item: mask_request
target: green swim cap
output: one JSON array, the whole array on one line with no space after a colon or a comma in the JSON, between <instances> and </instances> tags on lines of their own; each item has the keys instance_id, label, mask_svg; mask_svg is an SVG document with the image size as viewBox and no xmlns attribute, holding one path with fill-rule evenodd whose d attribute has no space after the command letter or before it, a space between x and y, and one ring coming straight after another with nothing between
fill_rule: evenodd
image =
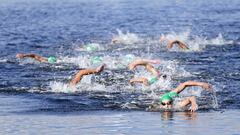
<instances>
[{"instance_id":1,"label":"green swim cap","mask_svg":"<svg viewBox=\"0 0 240 135\"><path fill-rule=\"evenodd\" d=\"M160 99L161 104L162 102L162 101L166 100L171 101L173 101L173 97L172 99L169 95L163 95Z\"/></svg>"},{"instance_id":2,"label":"green swim cap","mask_svg":"<svg viewBox=\"0 0 240 135\"><path fill-rule=\"evenodd\" d=\"M48 57L48 62L51 63L55 63L57 61L56 57L53 56L49 56L51 57Z\"/></svg>"},{"instance_id":3,"label":"green swim cap","mask_svg":"<svg viewBox=\"0 0 240 135\"><path fill-rule=\"evenodd\" d=\"M91 60L93 64L97 64L101 62L102 62L102 58L97 56L95 58L94 56Z\"/></svg>"},{"instance_id":4,"label":"green swim cap","mask_svg":"<svg viewBox=\"0 0 240 135\"><path fill-rule=\"evenodd\" d=\"M173 101L173 98L178 96L179 95L175 92L170 92L163 94L160 98L160 102L163 103L161 102L165 100L172 101Z\"/></svg>"},{"instance_id":5,"label":"green swim cap","mask_svg":"<svg viewBox=\"0 0 240 135\"><path fill-rule=\"evenodd\" d=\"M157 83L158 78L157 77L153 77L151 78L150 78L148 82L150 85L155 83L156 81Z\"/></svg>"}]
</instances>

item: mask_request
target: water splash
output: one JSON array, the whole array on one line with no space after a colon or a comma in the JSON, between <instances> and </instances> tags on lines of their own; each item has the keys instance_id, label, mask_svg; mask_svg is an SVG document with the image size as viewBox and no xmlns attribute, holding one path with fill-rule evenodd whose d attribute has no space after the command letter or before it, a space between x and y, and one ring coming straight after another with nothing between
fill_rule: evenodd
<instances>
[{"instance_id":1,"label":"water splash","mask_svg":"<svg viewBox=\"0 0 240 135\"><path fill-rule=\"evenodd\" d=\"M102 47L103 46L98 43L88 43L84 45L80 45L82 46L75 49L75 50L79 51L83 51L92 52L99 51L105 49Z\"/></svg>"},{"instance_id":2,"label":"water splash","mask_svg":"<svg viewBox=\"0 0 240 135\"><path fill-rule=\"evenodd\" d=\"M68 86L70 85L65 83L59 82L53 81L55 82L50 82L49 86L50 88L49 92L50 90L50 92L59 93L73 93L77 91L78 90L74 87Z\"/></svg>"},{"instance_id":3,"label":"water splash","mask_svg":"<svg viewBox=\"0 0 240 135\"><path fill-rule=\"evenodd\" d=\"M100 91L107 91L106 87L103 85L95 83L94 84L90 83L88 83L85 81L81 81L78 85L74 86L71 86L67 83L60 82L54 81L52 82L50 82L49 87L49 92L58 93L73 93L87 91L95 91L93 92ZM90 76L89 78L91 78Z\"/></svg>"},{"instance_id":4,"label":"water splash","mask_svg":"<svg viewBox=\"0 0 240 135\"><path fill-rule=\"evenodd\" d=\"M90 56L88 55L83 55L85 56L70 57L68 56L64 57L60 57L60 62L65 63L69 63L77 65L80 67L85 68L90 66L91 64L90 60Z\"/></svg>"},{"instance_id":5,"label":"water splash","mask_svg":"<svg viewBox=\"0 0 240 135\"><path fill-rule=\"evenodd\" d=\"M136 59L140 58L132 54L128 54L124 56L120 56L116 57L107 55L102 56L96 55L85 55L74 57L67 57L69 56L64 57L60 57L60 62L65 63L69 63L77 65L82 68L96 67L104 63L107 65L107 68L112 69L118 69L127 68L128 64L135 59Z\"/></svg>"},{"instance_id":6,"label":"water splash","mask_svg":"<svg viewBox=\"0 0 240 135\"><path fill-rule=\"evenodd\" d=\"M231 41L225 40L221 33L219 33L217 37L209 40L207 40L206 44L213 45L222 45L229 44L233 44L233 41Z\"/></svg>"},{"instance_id":7,"label":"water splash","mask_svg":"<svg viewBox=\"0 0 240 135\"><path fill-rule=\"evenodd\" d=\"M6 63L7 61L7 59L0 59L0 63Z\"/></svg>"},{"instance_id":8,"label":"water splash","mask_svg":"<svg viewBox=\"0 0 240 135\"><path fill-rule=\"evenodd\" d=\"M170 51L181 51L188 52L197 51L201 51L208 45L221 45L232 44L233 42L234 41L229 41L225 39L224 38L220 32L217 37L212 39L208 39L205 37L198 36L194 36L190 35L190 30L189 30L185 32L177 33L173 32L165 35L164 36L166 40L162 43L165 47L166 45L169 41L176 40L183 41L181 42L186 43L189 48L189 50L184 50L177 48L179 47L174 46Z\"/></svg>"},{"instance_id":9,"label":"water splash","mask_svg":"<svg viewBox=\"0 0 240 135\"><path fill-rule=\"evenodd\" d=\"M165 75L173 77L173 76L176 77L188 77L192 76L191 73L185 70L185 66L181 65L182 66L179 66L179 62L175 60L171 61L161 60L161 63L159 67L158 68L162 74L166 74Z\"/></svg>"},{"instance_id":10,"label":"water splash","mask_svg":"<svg viewBox=\"0 0 240 135\"><path fill-rule=\"evenodd\" d=\"M120 30L118 28L117 30L118 34L114 36L113 40L114 38L116 41L116 43L126 44L130 45L138 42L141 42L142 40L139 36L133 33L128 32L124 33Z\"/></svg>"}]
</instances>

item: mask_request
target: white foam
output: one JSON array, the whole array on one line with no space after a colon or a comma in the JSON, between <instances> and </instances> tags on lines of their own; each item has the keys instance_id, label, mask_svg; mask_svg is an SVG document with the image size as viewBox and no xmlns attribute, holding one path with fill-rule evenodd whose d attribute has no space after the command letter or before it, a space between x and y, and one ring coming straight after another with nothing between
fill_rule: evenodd
<instances>
[{"instance_id":1,"label":"white foam","mask_svg":"<svg viewBox=\"0 0 240 135\"><path fill-rule=\"evenodd\" d=\"M217 37L212 39L208 40L208 43L206 44L215 45L220 45L229 44L233 44L233 41L229 41L225 40L221 33L219 33Z\"/></svg>"},{"instance_id":2,"label":"white foam","mask_svg":"<svg viewBox=\"0 0 240 135\"><path fill-rule=\"evenodd\" d=\"M101 50L105 50L104 49L101 44L97 43L88 43L84 45L80 45L82 46L76 48L75 50L78 51L84 51L93 52Z\"/></svg>"},{"instance_id":3,"label":"white foam","mask_svg":"<svg viewBox=\"0 0 240 135\"><path fill-rule=\"evenodd\" d=\"M20 60L20 65L23 64L21 65L30 64L40 64L40 62L31 58L25 58Z\"/></svg>"},{"instance_id":4,"label":"white foam","mask_svg":"<svg viewBox=\"0 0 240 135\"><path fill-rule=\"evenodd\" d=\"M183 42L186 43L189 48L189 50L185 50L179 49L180 48L174 46L170 51L183 51L187 52L196 51L201 51L208 45L220 45L231 44L234 42L232 41L225 40L221 33L219 33L217 37L212 39L207 39L206 37L196 36L192 36L190 35L190 31L188 30L189 31L178 33L172 32L168 34L164 35L166 40L161 44L165 44L164 46L165 48L167 43L166 41L178 40Z\"/></svg>"},{"instance_id":5,"label":"white foam","mask_svg":"<svg viewBox=\"0 0 240 135\"><path fill-rule=\"evenodd\" d=\"M7 62L7 59L0 59L0 63L4 63Z\"/></svg>"},{"instance_id":6,"label":"white foam","mask_svg":"<svg viewBox=\"0 0 240 135\"><path fill-rule=\"evenodd\" d=\"M88 79L92 77L88 77L87 81L83 79L82 79L80 83L75 86L71 86L67 83L59 82L56 81L50 82L49 87L49 92L60 93L71 93L87 91L107 91L106 87L104 85L98 84L97 83L93 84L91 82L90 83Z\"/></svg>"},{"instance_id":7,"label":"white foam","mask_svg":"<svg viewBox=\"0 0 240 135\"><path fill-rule=\"evenodd\" d=\"M77 65L80 67L85 68L90 66L91 64L89 59L91 58L88 56L83 56L71 57L65 56L67 57L60 57L59 61L63 63L69 63Z\"/></svg>"},{"instance_id":8,"label":"white foam","mask_svg":"<svg viewBox=\"0 0 240 135\"><path fill-rule=\"evenodd\" d=\"M49 86L50 88L50 92L59 93L73 93L77 90L76 89L75 87L68 86L70 85L65 83L59 82L53 81L55 82L50 82Z\"/></svg>"},{"instance_id":9,"label":"white foam","mask_svg":"<svg viewBox=\"0 0 240 135\"><path fill-rule=\"evenodd\" d=\"M126 68L131 61L139 58L132 54L128 54L128 55L116 57L108 56L109 55L101 56L91 56L87 55L74 57L70 57L66 56L67 57L61 57L59 58L59 62L65 63L69 63L77 65L82 68L87 68L96 67L104 63L107 65L107 68L112 69L117 69ZM98 57L102 60L97 63L94 63L93 60L94 57Z\"/></svg>"},{"instance_id":10,"label":"white foam","mask_svg":"<svg viewBox=\"0 0 240 135\"><path fill-rule=\"evenodd\" d=\"M118 40L117 41L117 43L127 44L129 45L139 42L143 41L142 40L137 34L131 33L129 32L123 33L121 30L117 29L118 34L114 36L114 39Z\"/></svg>"}]
</instances>

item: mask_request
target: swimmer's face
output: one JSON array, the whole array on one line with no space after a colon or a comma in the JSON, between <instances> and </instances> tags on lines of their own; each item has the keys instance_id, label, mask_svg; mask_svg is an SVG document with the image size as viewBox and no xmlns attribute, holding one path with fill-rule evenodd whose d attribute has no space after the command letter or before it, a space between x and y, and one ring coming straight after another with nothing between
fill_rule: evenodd
<instances>
[{"instance_id":1,"label":"swimmer's face","mask_svg":"<svg viewBox=\"0 0 240 135\"><path fill-rule=\"evenodd\" d=\"M172 107L172 101L167 100L163 100L161 104L161 108L167 109L171 109Z\"/></svg>"}]
</instances>

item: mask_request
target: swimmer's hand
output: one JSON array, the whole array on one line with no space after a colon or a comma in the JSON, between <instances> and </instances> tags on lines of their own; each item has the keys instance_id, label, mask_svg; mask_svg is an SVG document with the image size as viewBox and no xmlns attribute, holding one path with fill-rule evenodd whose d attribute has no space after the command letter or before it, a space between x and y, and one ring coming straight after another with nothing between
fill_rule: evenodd
<instances>
[{"instance_id":1,"label":"swimmer's hand","mask_svg":"<svg viewBox=\"0 0 240 135\"><path fill-rule=\"evenodd\" d=\"M19 52L16 56L16 58L24 58L24 54L20 53Z\"/></svg>"},{"instance_id":2,"label":"swimmer's hand","mask_svg":"<svg viewBox=\"0 0 240 135\"><path fill-rule=\"evenodd\" d=\"M201 87L204 89L209 90L207 91L212 91L212 86L210 84L206 83L202 83Z\"/></svg>"},{"instance_id":3,"label":"swimmer's hand","mask_svg":"<svg viewBox=\"0 0 240 135\"><path fill-rule=\"evenodd\" d=\"M196 103L192 103L191 106L190 110L191 112L195 112L198 108L198 105Z\"/></svg>"},{"instance_id":4,"label":"swimmer's hand","mask_svg":"<svg viewBox=\"0 0 240 135\"><path fill-rule=\"evenodd\" d=\"M103 71L106 66L106 64L104 64L96 68L96 72L98 73L102 71Z\"/></svg>"},{"instance_id":5,"label":"swimmer's hand","mask_svg":"<svg viewBox=\"0 0 240 135\"><path fill-rule=\"evenodd\" d=\"M120 40L116 37L114 37L113 39L112 37L111 44L114 44L118 42Z\"/></svg>"}]
</instances>

